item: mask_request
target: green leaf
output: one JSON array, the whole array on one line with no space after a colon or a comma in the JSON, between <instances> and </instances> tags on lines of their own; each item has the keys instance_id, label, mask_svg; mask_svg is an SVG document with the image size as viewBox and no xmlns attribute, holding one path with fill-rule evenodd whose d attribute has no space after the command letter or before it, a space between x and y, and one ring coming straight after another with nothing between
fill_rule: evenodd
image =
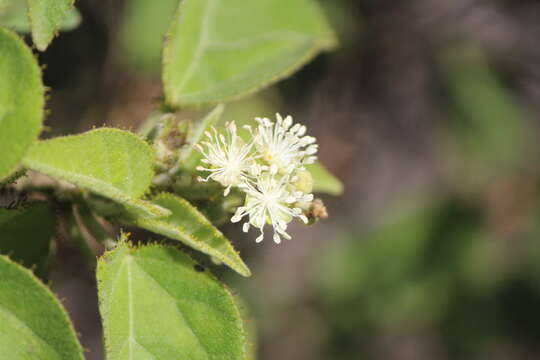
<instances>
[{"instance_id":1,"label":"green leaf","mask_svg":"<svg viewBox=\"0 0 540 360\"><path fill-rule=\"evenodd\" d=\"M158 205L171 211L171 215L159 218L140 218L135 221L136 225L148 230L182 242L187 245L206 254L218 259L240 274L247 277L251 275L251 273L231 244L220 231L216 228L193 206L188 202L180 197L169 194L160 194L152 201Z\"/></svg>"},{"instance_id":2,"label":"green leaf","mask_svg":"<svg viewBox=\"0 0 540 360\"><path fill-rule=\"evenodd\" d=\"M9 0L4 4L0 2L0 25L2 25L12 29L17 32L26 33L30 32L31 30L28 14L28 5L26 1L20 0ZM59 30L64 31L68 31L77 27L81 21L81 15L74 7L62 22L60 25Z\"/></svg>"},{"instance_id":3,"label":"green leaf","mask_svg":"<svg viewBox=\"0 0 540 360\"><path fill-rule=\"evenodd\" d=\"M0 25L11 28L15 31L22 32L26 32L30 29L27 12L27 6L25 2L20 0L15 1L7 1L4 3L0 2Z\"/></svg>"},{"instance_id":4,"label":"green leaf","mask_svg":"<svg viewBox=\"0 0 540 360\"><path fill-rule=\"evenodd\" d=\"M55 233L56 227L56 223L54 215L48 205L44 203L39 203L28 207L15 210L9 210L0 208L0 253L8 255L14 260L29 268L35 267L35 274L43 278L46 274L46 270L49 256L51 238Z\"/></svg>"},{"instance_id":5,"label":"green leaf","mask_svg":"<svg viewBox=\"0 0 540 360\"><path fill-rule=\"evenodd\" d=\"M116 129L101 128L78 135L68 136L37 142L31 147L23 161L24 165L31 169L44 173L54 178L66 181L116 201L134 210L149 216L158 216L168 213L150 203L139 199L149 189L153 176L154 154L148 144L132 133Z\"/></svg>"},{"instance_id":6,"label":"green leaf","mask_svg":"<svg viewBox=\"0 0 540 360\"><path fill-rule=\"evenodd\" d=\"M319 163L314 163L316 164L307 165L306 168L311 174L314 180L313 192L325 193L336 196L342 194L344 189L343 185L340 180L327 170L323 165Z\"/></svg>"},{"instance_id":7,"label":"green leaf","mask_svg":"<svg viewBox=\"0 0 540 360\"><path fill-rule=\"evenodd\" d=\"M0 157L0 180L8 176L15 168L39 133L42 125L44 102L44 89L41 79L41 71L31 51L17 35L6 29L0 28L0 149L3 153Z\"/></svg>"},{"instance_id":8,"label":"green leaf","mask_svg":"<svg viewBox=\"0 0 540 360\"><path fill-rule=\"evenodd\" d=\"M78 135L66 136L38 142L33 145L23 162L33 169L92 190L99 194L112 198L119 197L139 198L144 194L150 185L153 175L154 154L149 146L137 136L127 131L108 128L101 128Z\"/></svg>"},{"instance_id":9,"label":"green leaf","mask_svg":"<svg viewBox=\"0 0 540 360\"><path fill-rule=\"evenodd\" d=\"M73 8L75 0L28 0L30 24L31 24L33 42L39 50L44 51L57 33L63 23L68 19Z\"/></svg>"},{"instance_id":10,"label":"green leaf","mask_svg":"<svg viewBox=\"0 0 540 360\"><path fill-rule=\"evenodd\" d=\"M184 0L180 4L168 34L163 57L163 77L165 100L171 106L195 105L203 103L214 103L244 96L291 74L321 51L332 48L336 42L335 38L320 10L312 0L261 0L255 1L233 0L224 1L216 0Z\"/></svg>"},{"instance_id":11,"label":"green leaf","mask_svg":"<svg viewBox=\"0 0 540 360\"><path fill-rule=\"evenodd\" d=\"M83 359L82 349L65 311L49 289L33 276L29 270L11 261L6 257L0 255L0 347L4 358L12 360L68 360Z\"/></svg>"},{"instance_id":12,"label":"green leaf","mask_svg":"<svg viewBox=\"0 0 540 360\"><path fill-rule=\"evenodd\" d=\"M112 251L105 254L98 262L97 274L101 316L103 320L107 360L132 359L144 359L167 360L175 359L204 360L245 360L245 337L239 312L230 293L217 281L186 255L174 248L155 245L134 249L124 244Z\"/></svg>"},{"instance_id":13,"label":"green leaf","mask_svg":"<svg viewBox=\"0 0 540 360\"><path fill-rule=\"evenodd\" d=\"M148 201L139 199L129 199L122 204L126 207L130 214L127 216L133 216L138 217L142 216L151 218L156 217L167 216L171 213L169 211Z\"/></svg>"}]
</instances>

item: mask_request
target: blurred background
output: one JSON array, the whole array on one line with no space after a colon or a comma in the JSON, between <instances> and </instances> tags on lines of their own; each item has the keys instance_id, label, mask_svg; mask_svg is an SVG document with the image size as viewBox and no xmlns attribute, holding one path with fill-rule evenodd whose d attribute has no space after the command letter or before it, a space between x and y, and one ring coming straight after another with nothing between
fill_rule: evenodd
<instances>
[{"instance_id":1,"label":"blurred background","mask_svg":"<svg viewBox=\"0 0 540 360\"><path fill-rule=\"evenodd\" d=\"M224 229L255 274L247 280L220 266L214 270L243 301L248 326L256 329L256 351L260 360L423 359L536 359L540 357L540 196L539 129L540 99L540 2L531 0L377 0L320 0L341 41L338 51L321 56L287 80L248 99L229 104L225 118L239 120L282 112L308 125L309 133L319 138L321 162L345 183L345 193L340 197L322 196L331 217L311 227L293 226L293 240L277 245L268 240L258 245L234 226ZM163 36L178 0L77 0L83 23L73 31L62 33L39 58L50 93L46 137L81 132L103 124L134 130L148 117L160 98L160 53ZM63 298L91 360L102 359L102 346L94 274L80 265L80 254L66 242L60 242L58 263L51 282L56 293Z\"/></svg>"}]
</instances>

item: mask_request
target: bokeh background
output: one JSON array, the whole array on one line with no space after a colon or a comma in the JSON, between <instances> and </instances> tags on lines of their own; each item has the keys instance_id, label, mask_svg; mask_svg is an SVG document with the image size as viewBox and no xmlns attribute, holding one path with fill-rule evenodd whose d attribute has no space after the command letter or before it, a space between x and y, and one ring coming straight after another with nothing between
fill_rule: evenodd
<instances>
[{"instance_id":1,"label":"bokeh background","mask_svg":"<svg viewBox=\"0 0 540 360\"><path fill-rule=\"evenodd\" d=\"M308 125L310 134L318 137L321 161L345 183L345 193L338 197L322 195L331 217L311 227L293 226L293 240L277 245L268 240L259 245L232 226L225 229L255 274L247 280L221 267L215 271L243 301L248 326L256 329L256 350L260 360L443 359L533 360L540 357L540 247L538 242L540 213L539 117L540 113L540 2L531 0L319 0L340 37L340 48L320 57L287 80L255 96L229 105L226 118L240 120L280 112ZM178 0L77 0L83 23L75 30L61 34L39 58L50 93L47 136L81 132L103 124L134 130L148 117L160 97L160 51L163 36ZM53 290L63 298L91 360L103 359L94 275L81 264L78 252L63 240L56 251L60 254L52 282Z\"/></svg>"}]
</instances>

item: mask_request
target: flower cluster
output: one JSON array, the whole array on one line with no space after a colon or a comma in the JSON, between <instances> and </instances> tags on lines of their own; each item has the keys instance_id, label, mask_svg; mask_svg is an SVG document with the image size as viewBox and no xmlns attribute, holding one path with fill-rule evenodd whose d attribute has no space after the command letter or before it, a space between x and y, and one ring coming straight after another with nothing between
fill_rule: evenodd
<instances>
[{"instance_id":1,"label":"flower cluster","mask_svg":"<svg viewBox=\"0 0 540 360\"><path fill-rule=\"evenodd\" d=\"M238 222L246 218L243 228L244 233L252 226L260 230L260 234L255 241L259 242L263 240L263 229L266 223L272 225L274 232L273 238L276 243L281 243L281 237L291 239L286 231L288 223L297 218L307 223L308 219L304 213L314 199L311 193L311 176L303 166L315 162L318 146L314 137L306 136L306 126L294 124L291 116L283 118L277 113L275 122L265 118L256 118L256 127L245 126L250 135L250 141L246 143L239 136L234 122L226 123L226 134L221 134L214 128L205 133L207 139L196 146L203 156L201 162L205 165L196 167L198 171L207 172L207 176L198 178L202 181L215 180L225 187L224 196L228 195L233 187L246 194L244 205L239 207L230 221Z\"/></svg>"}]
</instances>

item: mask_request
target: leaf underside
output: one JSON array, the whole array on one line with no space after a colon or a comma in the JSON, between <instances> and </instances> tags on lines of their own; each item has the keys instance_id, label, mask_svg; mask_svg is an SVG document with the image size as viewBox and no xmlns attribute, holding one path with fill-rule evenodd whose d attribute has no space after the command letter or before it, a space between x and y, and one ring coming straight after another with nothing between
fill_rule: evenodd
<instances>
[{"instance_id":1,"label":"leaf underside","mask_svg":"<svg viewBox=\"0 0 540 360\"><path fill-rule=\"evenodd\" d=\"M187 245L206 254L218 259L243 276L250 276L251 272L234 249L228 239L208 220L192 205L184 199L171 194L161 194L153 199L154 203L170 211L171 215L165 217L155 218L140 218L134 223L138 226L148 230L182 242Z\"/></svg>"},{"instance_id":2,"label":"leaf underside","mask_svg":"<svg viewBox=\"0 0 540 360\"><path fill-rule=\"evenodd\" d=\"M234 0L183 0L180 5L168 33L163 56L163 81L166 102L171 106L194 105L219 102L245 96L257 90L291 74L321 51L332 48L336 42L335 38L322 14L314 2L310 0L262 0L254 1Z\"/></svg>"},{"instance_id":3,"label":"leaf underside","mask_svg":"<svg viewBox=\"0 0 540 360\"><path fill-rule=\"evenodd\" d=\"M135 249L123 244L103 256L98 263L97 274L101 315L103 320L107 360L134 359L144 359L167 360L175 359L206 360L245 360L244 331L238 310L229 292L218 282L186 255L174 248L155 245Z\"/></svg>"}]
</instances>

